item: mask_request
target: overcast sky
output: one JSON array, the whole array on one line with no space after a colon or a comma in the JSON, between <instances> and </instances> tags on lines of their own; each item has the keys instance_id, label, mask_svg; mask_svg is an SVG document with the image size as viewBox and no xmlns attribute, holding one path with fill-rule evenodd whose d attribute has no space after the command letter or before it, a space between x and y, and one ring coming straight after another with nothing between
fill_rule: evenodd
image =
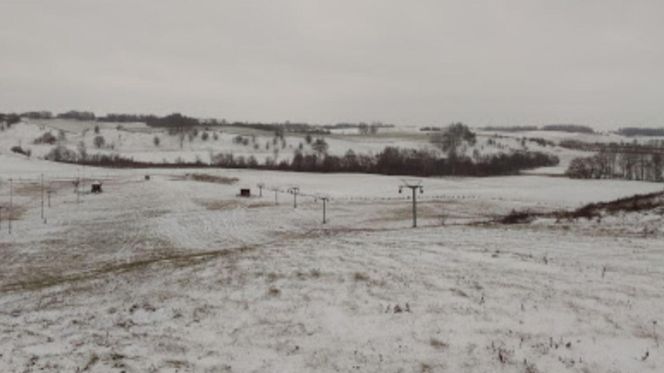
<instances>
[{"instance_id":1,"label":"overcast sky","mask_svg":"<svg viewBox=\"0 0 664 373\"><path fill-rule=\"evenodd\" d=\"M69 109L92 110L99 114L116 112L164 114L177 111L196 116L236 120L333 122L378 120L405 124L444 124L458 120L474 125L536 125L550 123L577 123L609 128L625 125L664 126L664 1L559 0L415 1L364 0L238 1L140 1L0 0L0 111L20 111L43 108L57 112Z\"/></svg>"}]
</instances>

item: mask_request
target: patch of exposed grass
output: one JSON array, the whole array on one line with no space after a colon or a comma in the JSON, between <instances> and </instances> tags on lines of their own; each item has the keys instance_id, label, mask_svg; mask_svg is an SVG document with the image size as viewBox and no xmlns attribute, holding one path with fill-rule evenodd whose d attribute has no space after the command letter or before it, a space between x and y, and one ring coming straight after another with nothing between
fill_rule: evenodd
<instances>
[{"instance_id":1,"label":"patch of exposed grass","mask_svg":"<svg viewBox=\"0 0 664 373\"><path fill-rule=\"evenodd\" d=\"M513 211L507 215L494 220L502 224L527 224L539 217L548 218L565 219L570 220L584 218L586 219L601 218L602 214L616 214L620 212L635 212L652 210L664 206L664 191L640 195L636 195L605 202L591 203L574 210L561 210L548 213L532 211Z\"/></svg>"},{"instance_id":2,"label":"patch of exposed grass","mask_svg":"<svg viewBox=\"0 0 664 373\"><path fill-rule=\"evenodd\" d=\"M97 354L93 353L90 358L86 364L83 368L82 371L88 371L99 361L99 357Z\"/></svg>"},{"instance_id":3,"label":"patch of exposed grass","mask_svg":"<svg viewBox=\"0 0 664 373\"><path fill-rule=\"evenodd\" d=\"M43 276L35 279L31 279L7 284L0 287L0 291L37 290L62 284L94 279L109 274L117 274L131 272L158 264L170 265L176 268L192 265L206 260L238 254L255 249L252 247L243 246L235 249L225 249L194 253L175 254L160 256L123 263L108 263L103 265L98 268L70 274L63 274Z\"/></svg>"},{"instance_id":4,"label":"patch of exposed grass","mask_svg":"<svg viewBox=\"0 0 664 373\"><path fill-rule=\"evenodd\" d=\"M242 202L235 200L209 200L195 199L194 201L198 204L204 207L208 210L212 211L232 209L238 208L243 206Z\"/></svg>"},{"instance_id":5,"label":"patch of exposed grass","mask_svg":"<svg viewBox=\"0 0 664 373\"><path fill-rule=\"evenodd\" d=\"M386 222L407 220L412 219L412 206L410 200L406 200L388 208L387 208L380 212L379 218L374 221L380 222L384 221ZM449 206L445 206L446 201L429 201L425 202L418 202L417 213L419 219L427 219L440 218L444 212L449 212L444 209Z\"/></svg>"},{"instance_id":6,"label":"patch of exposed grass","mask_svg":"<svg viewBox=\"0 0 664 373\"><path fill-rule=\"evenodd\" d=\"M11 210L8 204L0 204L0 208L2 216L3 225L10 219L14 221L17 220L21 220L27 211L27 207L21 205L13 204Z\"/></svg>"},{"instance_id":7,"label":"patch of exposed grass","mask_svg":"<svg viewBox=\"0 0 664 373\"><path fill-rule=\"evenodd\" d=\"M17 196L39 196L41 192L41 183L31 182L29 183L14 183L14 194Z\"/></svg>"}]
</instances>

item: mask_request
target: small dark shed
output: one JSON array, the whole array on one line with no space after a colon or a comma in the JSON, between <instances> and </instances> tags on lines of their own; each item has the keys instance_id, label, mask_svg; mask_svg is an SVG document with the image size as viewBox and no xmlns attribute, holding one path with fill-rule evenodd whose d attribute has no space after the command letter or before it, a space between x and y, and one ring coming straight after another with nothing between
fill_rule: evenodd
<instances>
[{"instance_id":1,"label":"small dark shed","mask_svg":"<svg viewBox=\"0 0 664 373\"><path fill-rule=\"evenodd\" d=\"M102 191L102 186L101 182L97 181L96 181L91 184L91 193L101 193Z\"/></svg>"},{"instance_id":2,"label":"small dark shed","mask_svg":"<svg viewBox=\"0 0 664 373\"><path fill-rule=\"evenodd\" d=\"M250 197L251 195L250 189L248 188L244 188L240 189L240 196L243 197Z\"/></svg>"}]
</instances>

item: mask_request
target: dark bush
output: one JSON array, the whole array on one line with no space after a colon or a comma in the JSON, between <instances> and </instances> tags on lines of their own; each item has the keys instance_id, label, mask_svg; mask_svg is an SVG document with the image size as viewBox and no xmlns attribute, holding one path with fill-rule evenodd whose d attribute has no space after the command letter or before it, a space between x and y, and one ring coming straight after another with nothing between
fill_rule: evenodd
<instances>
[{"instance_id":1,"label":"dark bush","mask_svg":"<svg viewBox=\"0 0 664 373\"><path fill-rule=\"evenodd\" d=\"M31 152L29 149L25 149L20 146L12 146L10 150L15 153L21 154L26 156L29 157L31 156Z\"/></svg>"},{"instance_id":2,"label":"dark bush","mask_svg":"<svg viewBox=\"0 0 664 373\"><path fill-rule=\"evenodd\" d=\"M34 140L34 144L48 144L52 145L56 143L57 142L57 138L50 132L46 132Z\"/></svg>"},{"instance_id":3,"label":"dark bush","mask_svg":"<svg viewBox=\"0 0 664 373\"><path fill-rule=\"evenodd\" d=\"M620 128L618 131L619 134L630 137L635 136L664 136L664 128L652 128L630 127L625 128Z\"/></svg>"},{"instance_id":4,"label":"dark bush","mask_svg":"<svg viewBox=\"0 0 664 373\"><path fill-rule=\"evenodd\" d=\"M102 136L95 136L95 137L93 140L94 145L96 148L100 148L104 147L106 143L104 137Z\"/></svg>"},{"instance_id":5,"label":"dark bush","mask_svg":"<svg viewBox=\"0 0 664 373\"><path fill-rule=\"evenodd\" d=\"M73 163L77 161L78 159L77 153L75 151L71 150L66 147L62 145L58 145L51 150L46 156L45 158L52 161Z\"/></svg>"},{"instance_id":6,"label":"dark bush","mask_svg":"<svg viewBox=\"0 0 664 373\"><path fill-rule=\"evenodd\" d=\"M67 119L82 120L91 121L95 120L95 114L91 112L87 111L78 111L72 110L67 112L58 114L57 117L63 119Z\"/></svg>"},{"instance_id":7,"label":"dark bush","mask_svg":"<svg viewBox=\"0 0 664 373\"><path fill-rule=\"evenodd\" d=\"M557 131L575 133L585 133L590 134L594 133L594 130L588 126L572 124L552 124L550 125L546 125L541 128L541 130L546 131Z\"/></svg>"},{"instance_id":8,"label":"dark bush","mask_svg":"<svg viewBox=\"0 0 664 373\"><path fill-rule=\"evenodd\" d=\"M535 218L537 214L532 213L527 211L517 211L513 210L511 213L499 219L499 222L503 224L523 224L532 222Z\"/></svg>"}]
</instances>

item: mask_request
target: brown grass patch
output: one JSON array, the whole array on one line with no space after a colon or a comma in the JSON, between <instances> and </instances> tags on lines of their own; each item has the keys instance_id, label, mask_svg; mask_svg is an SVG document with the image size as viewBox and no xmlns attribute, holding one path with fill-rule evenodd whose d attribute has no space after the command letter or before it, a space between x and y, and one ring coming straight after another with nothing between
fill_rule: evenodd
<instances>
[{"instance_id":1,"label":"brown grass patch","mask_svg":"<svg viewBox=\"0 0 664 373\"><path fill-rule=\"evenodd\" d=\"M656 192L648 194L635 195L606 202L591 203L574 210L562 210L550 212L524 211L513 211L507 215L496 219L496 222L503 224L527 224L539 217L571 220L584 218L586 219L601 218L603 214L613 215L622 212L635 212L652 210L664 206L664 192Z\"/></svg>"},{"instance_id":2,"label":"brown grass patch","mask_svg":"<svg viewBox=\"0 0 664 373\"><path fill-rule=\"evenodd\" d=\"M168 210L156 209L154 210L147 210L142 212L142 215L146 218L156 218L165 215L171 211Z\"/></svg>"},{"instance_id":3,"label":"brown grass patch","mask_svg":"<svg viewBox=\"0 0 664 373\"><path fill-rule=\"evenodd\" d=\"M212 211L233 209L245 207L250 209L257 208L261 208L266 207L273 206L273 204L268 202L257 202L253 203L242 200L217 200L195 199L194 202L204 207L208 210Z\"/></svg>"},{"instance_id":4,"label":"brown grass patch","mask_svg":"<svg viewBox=\"0 0 664 373\"><path fill-rule=\"evenodd\" d=\"M353 276L353 279L356 281L369 281L370 278L369 277L367 274L359 272L355 272Z\"/></svg>"},{"instance_id":5,"label":"brown grass patch","mask_svg":"<svg viewBox=\"0 0 664 373\"><path fill-rule=\"evenodd\" d=\"M208 210L214 211L219 210L235 209L243 206L242 202L235 200L211 200L195 199L194 201L198 204L204 207Z\"/></svg>"},{"instance_id":6,"label":"brown grass patch","mask_svg":"<svg viewBox=\"0 0 664 373\"><path fill-rule=\"evenodd\" d=\"M221 257L225 257L229 258L237 255L241 255L247 252L255 249L255 247L247 246L241 246L236 248L224 249L192 253L174 253L150 257L136 260L129 262L122 262L102 263L96 268L89 269L81 272L77 272L66 274L60 273L52 275L48 275L40 274L41 277L0 285L0 291L6 291L37 290L58 285L77 282L99 278L106 275L113 274L115 275L132 272L156 265L162 265L177 268L195 265L202 262Z\"/></svg>"},{"instance_id":7,"label":"brown grass patch","mask_svg":"<svg viewBox=\"0 0 664 373\"><path fill-rule=\"evenodd\" d=\"M7 223L7 220L11 219L13 221L17 220L21 220L28 209L24 206L14 204L10 210L8 204L0 204L1 215L3 225Z\"/></svg>"},{"instance_id":8,"label":"brown grass patch","mask_svg":"<svg viewBox=\"0 0 664 373\"><path fill-rule=\"evenodd\" d=\"M17 196L39 196L41 192L41 184L39 183L29 182L31 183L14 183L14 194Z\"/></svg>"},{"instance_id":9,"label":"brown grass patch","mask_svg":"<svg viewBox=\"0 0 664 373\"><path fill-rule=\"evenodd\" d=\"M246 206L248 208L260 208L272 206L275 204L268 202L258 202L256 203L251 203Z\"/></svg>"},{"instance_id":10,"label":"brown grass patch","mask_svg":"<svg viewBox=\"0 0 664 373\"><path fill-rule=\"evenodd\" d=\"M20 197L38 197L41 195L42 187L41 183L39 182L14 181L13 186L13 192L15 196ZM45 199L49 189L53 191L64 189L69 189L74 190L74 187L71 181L51 181L45 178L44 181L44 193Z\"/></svg>"},{"instance_id":11,"label":"brown grass patch","mask_svg":"<svg viewBox=\"0 0 664 373\"><path fill-rule=\"evenodd\" d=\"M385 209L379 213L379 217L376 221L399 221L412 219L412 209L411 200L400 202L398 207L392 207ZM417 207L417 215L418 219L431 219L440 218L450 213L450 211L445 209L446 207L445 202L441 201L436 201L434 202L418 202Z\"/></svg>"}]
</instances>

